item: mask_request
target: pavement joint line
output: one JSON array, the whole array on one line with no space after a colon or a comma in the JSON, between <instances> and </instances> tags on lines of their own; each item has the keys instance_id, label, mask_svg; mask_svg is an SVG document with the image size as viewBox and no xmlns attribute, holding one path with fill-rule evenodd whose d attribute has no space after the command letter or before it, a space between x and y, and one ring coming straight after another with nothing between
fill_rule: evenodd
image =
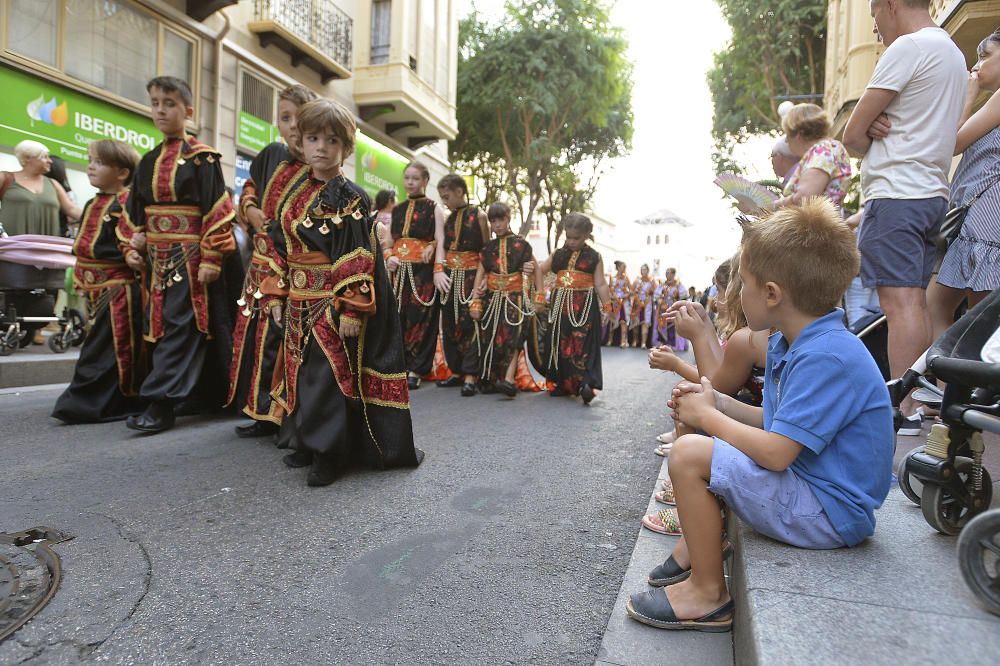
<instances>
[{"instance_id":1,"label":"pavement joint line","mask_svg":"<svg viewBox=\"0 0 1000 666\"><path fill-rule=\"evenodd\" d=\"M761 587L746 588L747 593L756 591L769 592L795 597L804 597L834 601L859 605L876 608L907 611L927 615L950 617L958 619L980 621L988 623L995 622L1000 624L1000 617L994 620L988 617L949 613L937 609L933 611L905 606L893 606L860 600L850 599L804 592L794 592L780 589Z\"/></svg>"},{"instance_id":2,"label":"pavement joint line","mask_svg":"<svg viewBox=\"0 0 1000 666\"><path fill-rule=\"evenodd\" d=\"M64 382L62 383L34 385L15 387L0 388L0 395L12 395L45 391L50 390L62 389L68 386L70 382Z\"/></svg>"}]
</instances>

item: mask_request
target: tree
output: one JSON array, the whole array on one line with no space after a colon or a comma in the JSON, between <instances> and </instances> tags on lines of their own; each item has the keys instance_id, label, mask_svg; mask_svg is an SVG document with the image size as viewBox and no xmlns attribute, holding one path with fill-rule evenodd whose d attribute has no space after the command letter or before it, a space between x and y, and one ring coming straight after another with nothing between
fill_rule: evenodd
<instances>
[{"instance_id":1,"label":"tree","mask_svg":"<svg viewBox=\"0 0 1000 666\"><path fill-rule=\"evenodd\" d=\"M541 204L546 203L549 229L570 193L577 191L581 172L595 173L601 161L627 153L632 135L631 66L625 57L626 44L620 29L611 25L606 4L601 0L529 0L507 3L500 25L486 25L475 12L461 22L457 88L459 135L451 145L452 161L474 175L489 194L508 194L520 219L520 234L529 231ZM593 187L586 186L580 191L593 193Z\"/></svg>"},{"instance_id":2,"label":"tree","mask_svg":"<svg viewBox=\"0 0 1000 666\"><path fill-rule=\"evenodd\" d=\"M716 0L732 30L732 39L726 48L715 55L714 64L707 77L714 104L713 137L715 141L715 162L720 171L737 168L732 159L732 146L743 142L753 135L774 132L780 129L780 119L777 110L780 96L821 95L823 88L827 0ZM821 103L820 97L810 101Z\"/></svg>"}]
</instances>

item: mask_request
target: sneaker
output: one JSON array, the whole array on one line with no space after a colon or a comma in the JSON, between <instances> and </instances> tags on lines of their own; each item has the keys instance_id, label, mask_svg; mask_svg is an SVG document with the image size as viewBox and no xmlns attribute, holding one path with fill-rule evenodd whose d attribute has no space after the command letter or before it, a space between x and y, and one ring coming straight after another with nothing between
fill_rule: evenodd
<instances>
[{"instance_id":1,"label":"sneaker","mask_svg":"<svg viewBox=\"0 0 1000 666\"><path fill-rule=\"evenodd\" d=\"M913 392L912 397L915 400L930 406L937 407L941 405L942 401L942 397L936 393L926 388L922 387Z\"/></svg>"},{"instance_id":2,"label":"sneaker","mask_svg":"<svg viewBox=\"0 0 1000 666\"><path fill-rule=\"evenodd\" d=\"M896 435L905 436L918 436L922 433L923 410L919 407L916 412L912 415L904 418L902 423Z\"/></svg>"}]
</instances>

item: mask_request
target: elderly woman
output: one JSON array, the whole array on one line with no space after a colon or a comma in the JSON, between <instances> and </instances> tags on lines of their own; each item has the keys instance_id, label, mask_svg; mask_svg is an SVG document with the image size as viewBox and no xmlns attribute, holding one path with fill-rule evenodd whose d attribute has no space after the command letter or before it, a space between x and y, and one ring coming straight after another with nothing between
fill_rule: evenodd
<instances>
[{"instance_id":1,"label":"elderly woman","mask_svg":"<svg viewBox=\"0 0 1000 666\"><path fill-rule=\"evenodd\" d=\"M853 172L846 149L840 142L830 137L831 124L825 110L814 104L797 104L785 115L782 124L788 146L794 154L802 155L797 168L786 184L783 197L775 204L779 206L797 204L808 197L824 195L836 206L840 207L846 195L847 184Z\"/></svg>"},{"instance_id":2,"label":"elderly woman","mask_svg":"<svg viewBox=\"0 0 1000 666\"><path fill-rule=\"evenodd\" d=\"M60 236L60 209L69 220L76 221L80 215L80 209L70 198L60 184L46 177L51 167L51 160L47 147L37 141L25 140L15 146L15 155L23 169L17 172L0 172L0 223L8 235L32 234Z\"/></svg>"}]
</instances>

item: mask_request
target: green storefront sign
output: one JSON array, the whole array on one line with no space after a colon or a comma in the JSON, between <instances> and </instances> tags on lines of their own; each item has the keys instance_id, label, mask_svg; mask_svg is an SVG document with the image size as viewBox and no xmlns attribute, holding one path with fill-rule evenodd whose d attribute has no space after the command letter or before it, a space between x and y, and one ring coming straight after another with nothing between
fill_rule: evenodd
<instances>
[{"instance_id":1,"label":"green storefront sign","mask_svg":"<svg viewBox=\"0 0 1000 666\"><path fill-rule=\"evenodd\" d=\"M395 189L397 199L401 200L406 197L403 182L403 172L409 160L359 131L356 135L356 181L373 199L379 190L386 189Z\"/></svg>"},{"instance_id":2,"label":"green storefront sign","mask_svg":"<svg viewBox=\"0 0 1000 666\"><path fill-rule=\"evenodd\" d=\"M3 92L3 100L0 104L0 145L13 146L25 139L36 140L46 145L52 155L59 155L69 162L87 165L87 145L94 140L109 138L131 143L141 154L151 149L163 139L151 121L147 118L0 64L0 88Z\"/></svg>"},{"instance_id":3,"label":"green storefront sign","mask_svg":"<svg viewBox=\"0 0 1000 666\"><path fill-rule=\"evenodd\" d=\"M278 140L280 135L277 128L266 121L244 111L240 111L238 117L237 140L238 144L247 149L258 152L271 143Z\"/></svg>"}]
</instances>

